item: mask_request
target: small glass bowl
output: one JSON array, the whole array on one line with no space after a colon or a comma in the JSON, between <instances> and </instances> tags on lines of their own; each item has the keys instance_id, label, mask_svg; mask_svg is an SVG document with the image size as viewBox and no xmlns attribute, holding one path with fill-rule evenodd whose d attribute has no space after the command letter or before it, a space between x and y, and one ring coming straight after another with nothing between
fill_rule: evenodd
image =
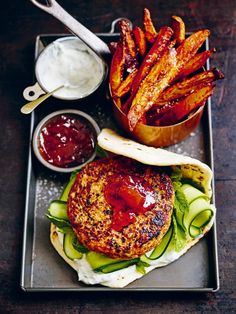
<instances>
[{"instance_id":1,"label":"small glass bowl","mask_svg":"<svg viewBox=\"0 0 236 314\"><path fill-rule=\"evenodd\" d=\"M78 119L81 119L85 120L94 132L94 134L98 135L100 133L100 129L96 122L91 116L84 112L77 110L72 109L69 109L65 110L59 110L52 113L43 118L39 123L36 128L33 135L32 144L35 155L40 162L42 164L49 169L57 172L68 173L73 171L79 169L89 162L90 162L95 158L96 154L96 144L94 147L94 151L91 157L85 162L72 167L60 167L56 166L44 159L40 152L39 147L39 137L42 130L49 121L57 116L64 115L62 114L69 115L78 116Z\"/></svg>"}]
</instances>

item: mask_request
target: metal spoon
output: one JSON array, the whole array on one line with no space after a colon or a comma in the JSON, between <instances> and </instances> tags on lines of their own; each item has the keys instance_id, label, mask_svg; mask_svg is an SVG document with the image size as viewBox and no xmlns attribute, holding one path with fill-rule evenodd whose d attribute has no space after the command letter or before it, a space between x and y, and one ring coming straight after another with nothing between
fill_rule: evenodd
<instances>
[{"instance_id":1,"label":"metal spoon","mask_svg":"<svg viewBox=\"0 0 236 314\"><path fill-rule=\"evenodd\" d=\"M25 114L29 114L30 113L40 104L45 100L51 96L54 93L65 86L66 85L63 85L46 94L42 96L37 99L26 104L21 108L21 113Z\"/></svg>"}]
</instances>

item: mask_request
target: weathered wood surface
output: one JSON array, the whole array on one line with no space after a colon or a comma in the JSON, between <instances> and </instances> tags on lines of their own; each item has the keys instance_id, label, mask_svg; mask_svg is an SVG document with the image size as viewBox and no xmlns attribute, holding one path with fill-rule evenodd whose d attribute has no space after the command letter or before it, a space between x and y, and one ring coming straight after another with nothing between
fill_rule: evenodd
<instances>
[{"instance_id":1,"label":"weathered wood surface","mask_svg":"<svg viewBox=\"0 0 236 314\"><path fill-rule=\"evenodd\" d=\"M29 294L22 292L19 286L21 262L22 236L23 227L28 148L29 144L29 116L22 116L19 111L23 102L22 91L32 78L34 42L37 35L43 33L61 33L66 31L61 23L33 6L29 1L1 1L0 8L1 37L0 44L0 112L1 122L0 143L1 147L0 170L0 220L1 230L0 253L0 313L7 313L195 313L236 313L235 277L235 249L236 227L235 223L236 185L236 112L235 108L236 90L236 5L234 0L196 1L172 1L143 1L139 0L119 1L95 1L65 0L60 2L66 9L94 32L109 32L111 21L118 17L127 17L135 23L140 23L144 4L151 10L154 21L159 26L167 23L172 14L183 16L188 32L205 27L211 29L210 46L218 48L212 63L225 73L225 80L219 83L212 99L216 193L219 261L221 290L214 294L170 293L90 294L67 293Z\"/></svg>"}]
</instances>

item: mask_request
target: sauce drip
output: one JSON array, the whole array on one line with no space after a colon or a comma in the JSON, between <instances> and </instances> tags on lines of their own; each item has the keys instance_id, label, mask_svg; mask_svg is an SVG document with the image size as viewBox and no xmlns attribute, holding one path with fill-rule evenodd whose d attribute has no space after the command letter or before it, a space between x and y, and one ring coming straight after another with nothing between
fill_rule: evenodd
<instances>
[{"instance_id":1,"label":"sauce drip","mask_svg":"<svg viewBox=\"0 0 236 314\"><path fill-rule=\"evenodd\" d=\"M40 133L39 140L39 149L42 156L46 161L56 166L65 168L72 167L76 166L85 162L91 157L94 151L95 145L95 137L94 133L92 129L82 118L78 119L76 116L63 114L65 115L60 115L53 118L43 127Z\"/></svg>"},{"instance_id":2,"label":"sauce drip","mask_svg":"<svg viewBox=\"0 0 236 314\"><path fill-rule=\"evenodd\" d=\"M123 227L127 226L135 221L137 215L143 214L155 206L155 194L153 189L144 179L137 176L134 176L122 174L113 174L108 180L104 193L107 203L111 205L113 210L112 219L112 228L117 231L121 231Z\"/></svg>"}]
</instances>

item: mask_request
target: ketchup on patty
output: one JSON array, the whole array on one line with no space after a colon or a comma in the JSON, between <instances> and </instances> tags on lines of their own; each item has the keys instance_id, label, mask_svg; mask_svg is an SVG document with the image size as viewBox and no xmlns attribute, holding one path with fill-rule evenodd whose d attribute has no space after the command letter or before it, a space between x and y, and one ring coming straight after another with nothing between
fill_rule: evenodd
<instances>
[{"instance_id":1,"label":"ketchup on patty","mask_svg":"<svg viewBox=\"0 0 236 314\"><path fill-rule=\"evenodd\" d=\"M113 174L108 180L107 184L105 188L105 198L107 202L111 205L113 211L112 218L112 228L117 231L121 231L125 226L127 226L135 221L137 215L143 214L155 206L155 194L153 188L141 177L122 174Z\"/></svg>"},{"instance_id":2,"label":"ketchup on patty","mask_svg":"<svg viewBox=\"0 0 236 314\"><path fill-rule=\"evenodd\" d=\"M55 166L64 168L73 167L84 163L92 156L95 148L95 135L92 128L82 117L78 118L76 115L70 114L62 114L52 118L45 124L40 133L39 138L39 150L43 158L48 162Z\"/></svg>"}]
</instances>

